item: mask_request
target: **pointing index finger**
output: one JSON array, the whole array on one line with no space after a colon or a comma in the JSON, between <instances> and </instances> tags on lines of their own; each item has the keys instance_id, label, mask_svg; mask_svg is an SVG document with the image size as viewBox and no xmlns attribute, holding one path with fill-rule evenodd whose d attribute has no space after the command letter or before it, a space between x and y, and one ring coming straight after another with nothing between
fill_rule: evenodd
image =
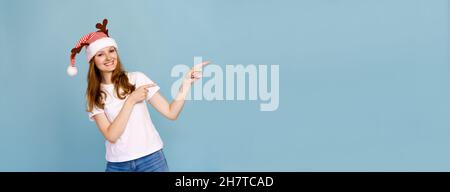
<instances>
[{"instance_id":1,"label":"pointing index finger","mask_svg":"<svg viewBox=\"0 0 450 192\"><path fill-rule=\"evenodd\" d=\"M155 85L157 84L152 83L150 84L146 84L142 86L146 88L157 86Z\"/></svg>"},{"instance_id":2,"label":"pointing index finger","mask_svg":"<svg viewBox=\"0 0 450 192\"><path fill-rule=\"evenodd\" d=\"M205 61L201 63L201 67L205 66L211 63L211 61Z\"/></svg>"},{"instance_id":3,"label":"pointing index finger","mask_svg":"<svg viewBox=\"0 0 450 192\"><path fill-rule=\"evenodd\" d=\"M204 62L197 64L194 66L194 71L202 71L202 68L207 65L211 63L210 61L204 61Z\"/></svg>"}]
</instances>

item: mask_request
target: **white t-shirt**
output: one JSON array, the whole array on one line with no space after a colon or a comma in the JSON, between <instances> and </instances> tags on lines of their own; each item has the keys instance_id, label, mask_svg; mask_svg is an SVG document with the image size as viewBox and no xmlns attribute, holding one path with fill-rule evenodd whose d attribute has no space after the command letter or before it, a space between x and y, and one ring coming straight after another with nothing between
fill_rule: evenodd
<instances>
[{"instance_id":1,"label":"white t-shirt","mask_svg":"<svg viewBox=\"0 0 450 192\"><path fill-rule=\"evenodd\" d=\"M106 160L110 162L122 162L136 159L147 155L162 149L163 143L159 135L152 122L146 103L144 101L135 104L133 108L125 129L123 133L115 143L110 143L107 139L105 143L106 149ZM126 99L121 100L115 95L114 84L101 84L101 88L107 95L103 110L94 106L93 112L89 112L89 117L91 121L95 121L93 117L97 114L104 113L109 121L112 122L118 115ZM131 72L127 73L130 83L135 85L137 89L141 85L153 83L146 75L140 72ZM146 99L147 102L160 88L157 86L149 88L148 96Z\"/></svg>"}]
</instances>

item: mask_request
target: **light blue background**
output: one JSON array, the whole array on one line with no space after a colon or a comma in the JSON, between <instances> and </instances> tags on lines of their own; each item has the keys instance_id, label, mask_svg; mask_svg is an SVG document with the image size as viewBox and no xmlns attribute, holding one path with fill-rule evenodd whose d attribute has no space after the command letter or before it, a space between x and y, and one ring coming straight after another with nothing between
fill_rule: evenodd
<instances>
[{"instance_id":1,"label":"light blue background","mask_svg":"<svg viewBox=\"0 0 450 192\"><path fill-rule=\"evenodd\" d=\"M121 58L128 71L142 71L159 84L163 95L170 98L170 87L176 79L169 76L172 66L179 64L192 65L194 56L202 56L218 65L280 65L280 106L276 112L259 112L260 101L188 101L179 119L174 122L165 119L150 107L152 118L164 141L167 160L172 171L450 171L450 126L449 3L445 0L333 0L308 1L242 0L215 1L199 0L134 1L114 2L110 1L0 0L0 80L1 84L0 115L0 171L103 171L105 167L104 152L104 140L94 123L88 120L84 101L87 68L84 51L78 58L79 75L69 79L65 71L69 63L70 50L81 36L94 30L94 25L105 17L109 18L110 35L118 41Z\"/></svg>"}]
</instances>

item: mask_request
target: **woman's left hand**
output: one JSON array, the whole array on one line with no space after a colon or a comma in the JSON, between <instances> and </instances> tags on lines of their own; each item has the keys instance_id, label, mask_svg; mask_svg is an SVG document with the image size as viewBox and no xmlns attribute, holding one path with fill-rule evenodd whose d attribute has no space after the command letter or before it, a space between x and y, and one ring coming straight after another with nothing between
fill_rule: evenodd
<instances>
[{"instance_id":1,"label":"woman's left hand","mask_svg":"<svg viewBox=\"0 0 450 192\"><path fill-rule=\"evenodd\" d=\"M186 73L185 79L183 83L187 84L191 84L202 77L202 73L203 67L211 63L209 62L211 61L204 61L204 62L197 64L191 69Z\"/></svg>"}]
</instances>

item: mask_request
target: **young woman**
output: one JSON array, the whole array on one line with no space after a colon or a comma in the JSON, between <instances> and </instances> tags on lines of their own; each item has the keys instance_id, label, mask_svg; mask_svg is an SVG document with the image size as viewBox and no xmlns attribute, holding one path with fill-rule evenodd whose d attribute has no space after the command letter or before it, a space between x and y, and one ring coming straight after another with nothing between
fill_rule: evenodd
<instances>
[{"instance_id":1,"label":"young woman","mask_svg":"<svg viewBox=\"0 0 450 192\"><path fill-rule=\"evenodd\" d=\"M163 151L163 143L151 120L147 107L146 102L150 103L157 111L170 120L176 120L183 107L185 98L192 84L201 77L201 68L210 62L204 62L196 65L191 70L187 72L184 80L175 99L170 104L159 92L159 87L142 72L125 72L118 54L116 41L108 36L107 22L106 18L101 25L99 22L96 26L99 30L83 36L72 51L71 58L71 64L67 70L68 74L72 76L77 73L75 65L75 57L85 45L89 68L87 79L88 83L86 92L87 108L90 120L94 121L106 140L106 171L169 171Z\"/></svg>"}]
</instances>

